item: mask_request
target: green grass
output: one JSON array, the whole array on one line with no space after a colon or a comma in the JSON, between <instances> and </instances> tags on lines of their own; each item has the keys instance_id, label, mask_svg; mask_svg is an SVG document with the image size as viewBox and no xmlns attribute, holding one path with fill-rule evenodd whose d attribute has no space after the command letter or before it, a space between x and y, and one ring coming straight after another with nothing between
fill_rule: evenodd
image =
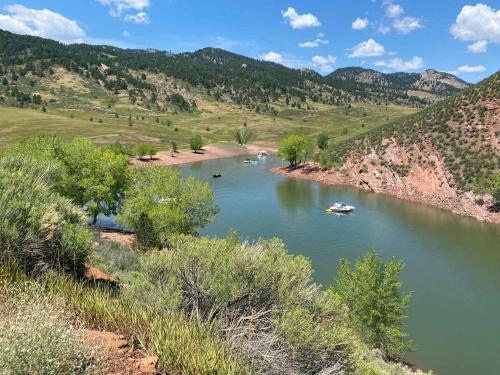
<instances>
[{"instance_id":1,"label":"green grass","mask_svg":"<svg viewBox=\"0 0 500 375\"><path fill-rule=\"evenodd\" d=\"M4 265L0 270L0 292L15 284L20 290L30 289L34 286L46 296L51 296L62 300L67 311L74 314L86 327L122 333L133 346L137 346L150 355L157 355L159 359L158 369L161 374L240 374L248 373L242 363L236 359L229 348L209 331L195 322L190 322L181 315L175 313L159 315L152 309L126 302L108 291L87 287L83 284L62 276L49 275L35 280L27 278L15 267Z\"/></svg>"},{"instance_id":2,"label":"green grass","mask_svg":"<svg viewBox=\"0 0 500 375\"><path fill-rule=\"evenodd\" d=\"M256 136L255 140L276 143L285 135L291 133L302 133L314 136L322 132L327 132L335 143L375 128L391 120L395 120L415 112L417 109L400 106L389 106L365 104L354 104L352 108L317 105L315 110L306 111L286 108L280 102L272 106L280 112L277 117L266 114L257 114L255 111L224 103L204 102L199 104L200 111L196 113L172 113L156 116L152 112L127 105L128 99L122 98L114 102L111 109L107 108L108 98L98 95L95 101L95 112L87 107L79 110L48 106L46 114L38 109L9 107L5 105L0 105L0 148L36 135L57 135L66 140L79 136L91 138L98 144L103 144L116 142L127 143L141 141L166 147L172 141L176 141L180 147L186 147L192 134L200 134L208 144L233 140L234 131L246 122L248 127L254 131ZM161 120L171 119L172 126L162 125L156 122L157 116ZM129 126L128 114L132 115L133 126ZM119 118L115 118L115 112L119 114Z\"/></svg>"}]
</instances>

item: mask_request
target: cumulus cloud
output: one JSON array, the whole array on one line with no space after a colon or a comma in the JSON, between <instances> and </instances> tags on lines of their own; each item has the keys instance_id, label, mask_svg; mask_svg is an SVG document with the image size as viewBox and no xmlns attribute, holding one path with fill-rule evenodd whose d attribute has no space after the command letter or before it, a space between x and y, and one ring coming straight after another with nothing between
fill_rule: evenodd
<instances>
[{"instance_id":1,"label":"cumulus cloud","mask_svg":"<svg viewBox=\"0 0 500 375\"><path fill-rule=\"evenodd\" d=\"M282 15L285 20L291 25L293 29L300 29L320 26L321 24L317 17L310 13L304 14L298 14L294 8L290 7L285 11L282 11Z\"/></svg>"},{"instance_id":2,"label":"cumulus cloud","mask_svg":"<svg viewBox=\"0 0 500 375\"><path fill-rule=\"evenodd\" d=\"M392 27L397 31L402 34L407 34L415 30L423 27L421 19L414 17L407 16L403 17L404 11L403 7L395 2L394 4L392 0L384 0L382 5L386 7L386 17L393 19L392 23ZM387 33L392 29L387 26L382 25L377 30L383 34Z\"/></svg>"},{"instance_id":3,"label":"cumulus cloud","mask_svg":"<svg viewBox=\"0 0 500 375\"><path fill-rule=\"evenodd\" d=\"M399 71L405 71L421 69L423 67L424 63L423 59L417 56L416 56L411 59L406 61L400 58L395 58L388 61L383 61L383 60L375 62L375 65L390 68Z\"/></svg>"},{"instance_id":4,"label":"cumulus cloud","mask_svg":"<svg viewBox=\"0 0 500 375\"><path fill-rule=\"evenodd\" d=\"M482 41L478 41L472 44L467 47L470 52L475 53L483 53L487 51L487 48L488 42L484 40L480 40Z\"/></svg>"},{"instance_id":5,"label":"cumulus cloud","mask_svg":"<svg viewBox=\"0 0 500 375\"><path fill-rule=\"evenodd\" d=\"M386 13L387 17L394 18L398 17L404 13L404 9L398 4L394 4L390 2L386 2Z\"/></svg>"},{"instance_id":6,"label":"cumulus cloud","mask_svg":"<svg viewBox=\"0 0 500 375\"><path fill-rule=\"evenodd\" d=\"M282 64L283 62L283 57L281 54L271 51L261 56L261 59L265 61L274 62L272 63Z\"/></svg>"},{"instance_id":7,"label":"cumulus cloud","mask_svg":"<svg viewBox=\"0 0 500 375\"><path fill-rule=\"evenodd\" d=\"M451 34L457 39L465 41L485 41L493 43L500 43L500 10L496 11L488 5L479 3L473 6L468 5L463 7L456 19L450 30Z\"/></svg>"},{"instance_id":8,"label":"cumulus cloud","mask_svg":"<svg viewBox=\"0 0 500 375\"><path fill-rule=\"evenodd\" d=\"M314 66L320 69L320 71L324 72L325 73L331 72L333 69L333 64L335 64L337 58L338 57L329 55L325 56L321 56L317 55L311 59L313 66Z\"/></svg>"},{"instance_id":9,"label":"cumulus cloud","mask_svg":"<svg viewBox=\"0 0 500 375\"><path fill-rule=\"evenodd\" d=\"M148 15L144 12L140 12L134 15L126 15L124 18L125 21L137 24L148 24L150 23Z\"/></svg>"},{"instance_id":10,"label":"cumulus cloud","mask_svg":"<svg viewBox=\"0 0 500 375\"><path fill-rule=\"evenodd\" d=\"M408 17L408 16L401 19L398 19L394 21L393 26L397 31L403 34L407 34L414 30L419 29L423 27L420 20L418 18L412 17Z\"/></svg>"},{"instance_id":11,"label":"cumulus cloud","mask_svg":"<svg viewBox=\"0 0 500 375\"><path fill-rule=\"evenodd\" d=\"M150 3L150 0L96 0L101 4L109 7L110 14L113 16L120 16L124 11L133 10L140 11L149 7Z\"/></svg>"},{"instance_id":12,"label":"cumulus cloud","mask_svg":"<svg viewBox=\"0 0 500 375\"><path fill-rule=\"evenodd\" d=\"M351 53L347 56L351 58L364 57L370 57L383 55L386 52L383 46L372 39L368 39L368 40L360 43L351 49Z\"/></svg>"},{"instance_id":13,"label":"cumulus cloud","mask_svg":"<svg viewBox=\"0 0 500 375\"><path fill-rule=\"evenodd\" d=\"M369 23L367 18L364 18L362 19L358 17L355 21L352 22L352 29L357 30L361 30L366 28L368 24Z\"/></svg>"},{"instance_id":14,"label":"cumulus cloud","mask_svg":"<svg viewBox=\"0 0 500 375\"><path fill-rule=\"evenodd\" d=\"M320 46L321 45L329 44L329 41L325 39L324 38L324 34L320 33L318 35L317 33L317 38L311 41L307 41L305 42L299 43L299 47L304 48L315 48Z\"/></svg>"},{"instance_id":15,"label":"cumulus cloud","mask_svg":"<svg viewBox=\"0 0 500 375\"><path fill-rule=\"evenodd\" d=\"M455 70L459 73L480 73L486 71L486 69L485 67L481 65L475 66L464 65L459 67Z\"/></svg>"},{"instance_id":16,"label":"cumulus cloud","mask_svg":"<svg viewBox=\"0 0 500 375\"><path fill-rule=\"evenodd\" d=\"M54 39L67 43L82 42L85 37L85 33L78 25L76 21L69 19L58 13L45 9L40 10L28 8L22 5L10 5L5 7L6 14L0 14L0 29L8 30L15 33L32 35L37 36Z\"/></svg>"}]
</instances>

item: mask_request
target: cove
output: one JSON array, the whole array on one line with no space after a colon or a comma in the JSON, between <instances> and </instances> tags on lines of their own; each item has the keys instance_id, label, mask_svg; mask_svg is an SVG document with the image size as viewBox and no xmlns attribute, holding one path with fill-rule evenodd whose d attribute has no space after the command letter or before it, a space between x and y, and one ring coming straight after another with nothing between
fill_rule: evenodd
<instances>
[{"instance_id":1,"label":"cove","mask_svg":"<svg viewBox=\"0 0 500 375\"><path fill-rule=\"evenodd\" d=\"M405 261L406 267L402 277L405 289L413 291L408 320L408 330L418 347L417 351L408 355L408 359L424 369L431 368L438 375L497 374L500 367L500 227L451 214L436 208L420 205L381 195L366 192L347 187L334 187L308 181L296 180L272 174L268 169L281 165L280 159L271 157L254 165L244 165L242 157L199 162L177 166L184 176L195 176L209 182L213 187L220 212L216 220L200 234L224 237L230 229L235 229L241 238L253 241L263 238L277 237L282 238L291 253L304 255L311 259L317 281L326 287L333 282L339 258L354 260L364 255L369 249L375 249L386 261L394 257ZM347 217L325 214L324 209L339 199L356 206L355 212ZM222 171L222 178L212 179L212 172Z\"/></svg>"}]
</instances>

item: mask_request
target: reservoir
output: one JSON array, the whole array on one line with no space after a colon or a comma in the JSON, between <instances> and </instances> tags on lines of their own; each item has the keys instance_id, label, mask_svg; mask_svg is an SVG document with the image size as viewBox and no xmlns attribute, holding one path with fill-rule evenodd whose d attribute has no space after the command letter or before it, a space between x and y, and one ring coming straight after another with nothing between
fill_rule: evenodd
<instances>
[{"instance_id":1,"label":"reservoir","mask_svg":"<svg viewBox=\"0 0 500 375\"><path fill-rule=\"evenodd\" d=\"M404 261L406 267L402 275L405 290L413 291L407 322L409 332L418 347L417 351L408 355L408 359L424 369L432 368L437 375L498 374L500 367L500 227L457 216L439 209L346 187L336 187L278 176L268 171L272 167L281 165L281 159L270 157L253 165L243 164L244 158L232 158L206 161L177 166L184 176L195 176L209 182L213 188L220 211L216 220L201 232L206 235L225 236L230 229L235 229L241 238L253 241L263 238L278 237L284 240L290 253L306 255L312 262L317 282L327 286L333 282L339 259L346 258L352 261L374 248L386 261L394 257ZM356 207L353 214L345 216L328 215L324 210L336 201L344 201ZM221 170L222 178L213 179L211 173Z\"/></svg>"}]
</instances>

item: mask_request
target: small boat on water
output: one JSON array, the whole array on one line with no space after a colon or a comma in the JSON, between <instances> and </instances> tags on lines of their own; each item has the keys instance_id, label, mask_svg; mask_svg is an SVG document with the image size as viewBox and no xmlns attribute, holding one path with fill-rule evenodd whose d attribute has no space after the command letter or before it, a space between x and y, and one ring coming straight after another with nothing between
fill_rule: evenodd
<instances>
[{"instance_id":1,"label":"small boat on water","mask_svg":"<svg viewBox=\"0 0 500 375\"><path fill-rule=\"evenodd\" d=\"M266 150L262 150L258 152L257 157L259 158L263 158L268 156L268 154Z\"/></svg>"},{"instance_id":2,"label":"small boat on water","mask_svg":"<svg viewBox=\"0 0 500 375\"><path fill-rule=\"evenodd\" d=\"M258 164L258 161L256 160L246 159L242 162L245 164L249 164L254 165Z\"/></svg>"},{"instance_id":3,"label":"small boat on water","mask_svg":"<svg viewBox=\"0 0 500 375\"><path fill-rule=\"evenodd\" d=\"M212 176L214 178L218 178L222 177L222 175L220 171L213 173Z\"/></svg>"},{"instance_id":4,"label":"small boat on water","mask_svg":"<svg viewBox=\"0 0 500 375\"><path fill-rule=\"evenodd\" d=\"M336 203L327 209L325 211L329 213L348 213L352 212L355 208L354 206L347 205L346 203L342 202L336 202Z\"/></svg>"}]
</instances>

